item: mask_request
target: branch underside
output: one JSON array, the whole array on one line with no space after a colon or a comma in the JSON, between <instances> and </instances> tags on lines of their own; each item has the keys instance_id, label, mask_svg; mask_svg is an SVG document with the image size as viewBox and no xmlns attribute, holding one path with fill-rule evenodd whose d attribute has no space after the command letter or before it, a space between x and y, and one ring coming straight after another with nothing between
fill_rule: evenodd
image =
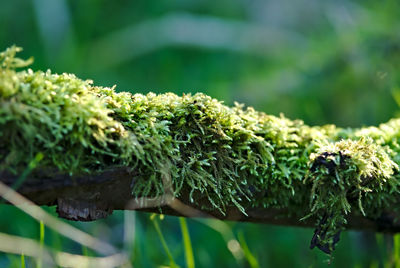
<instances>
[{"instance_id":1,"label":"branch underside","mask_svg":"<svg viewBox=\"0 0 400 268\"><path fill-rule=\"evenodd\" d=\"M217 210L204 210L190 202L187 198L176 198L169 196L155 198L133 199L131 191L135 176L135 172L130 172L125 168L116 168L94 175L71 176L67 174L55 173L51 175L47 172L35 172L31 174L17 191L39 206L51 206L56 205L59 216L70 220L83 221L91 221L107 217L115 210L136 210L175 216L198 217L207 217L223 220L269 224L284 226L315 227L315 219L311 218L304 220L290 214L287 209L280 209L256 207L246 209L247 216L234 206L228 207L224 216ZM393 212L384 212L379 218L373 219L353 214L348 215L346 229L369 230L381 232L395 233L400 232L400 222L396 220L397 215ZM19 177L8 172L0 172L0 181L11 187Z\"/></svg>"}]
</instances>

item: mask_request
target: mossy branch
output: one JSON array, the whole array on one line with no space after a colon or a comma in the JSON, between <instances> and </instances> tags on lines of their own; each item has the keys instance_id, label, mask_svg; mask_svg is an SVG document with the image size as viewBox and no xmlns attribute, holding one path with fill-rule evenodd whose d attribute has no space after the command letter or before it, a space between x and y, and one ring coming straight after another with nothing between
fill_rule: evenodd
<instances>
[{"instance_id":1,"label":"mossy branch","mask_svg":"<svg viewBox=\"0 0 400 268\"><path fill-rule=\"evenodd\" d=\"M93 86L91 81L83 81L70 74L53 74L49 71L15 70L31 63L14 57L19 48L13 46L0 54L0 180L12 186L27 167L32 173L19 190L40 204L52 205L58 202L60 215L80 220L96 219L115 209L123 209L127 200L140 198L155 199L167 196L218 218L281 223L317 226L312 244L327 252L332 252L341 230L347 227L368 227L398 230L399 226L396 222L399 196L399 158L400 119L394 119L377 127L354 129L342 129L331 125L312 127L305 125L302 121L272 116L238 104L231 108L204 94L178 96L170 93L161 95L118 93L112 88ZM91 207L92 202L96 204L95 215L77 216L84 206ZM385 225L379 223L390 213L390 223ZM169 204L160 202L158 206Z\"/></svg>"}]
</instances>

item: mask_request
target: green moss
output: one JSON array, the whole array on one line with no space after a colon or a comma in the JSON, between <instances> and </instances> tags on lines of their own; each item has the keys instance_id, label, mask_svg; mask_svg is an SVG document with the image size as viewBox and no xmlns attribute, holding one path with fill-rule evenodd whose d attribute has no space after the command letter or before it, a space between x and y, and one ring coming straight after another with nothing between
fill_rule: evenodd
<instances>
[{"instance_id":1,"label":"green moss","mask_svg":"<svg viewBox=\"0 0 400 268\"><path fill-rule=\"evenodd\" d=\"M335 235L346 225L346 214L357 213L370 217L378 217L380 211L396 203L398 196L398 179L400 120L395 119L378 127L355 129L339 129L332 125L311 127L298 120L294 121L281 116L275 117L238 104L233 107L224 106L221 102L203 94L177 96L171 93L159 95L151 93L147 95L115 92L114 88L96 87L89 81L83 81L70 74L53 74L49 71L15 70L30 63L14 57L19 48L12 47L0 54L0 170L7 169L16 172L30 163L39 152L44 156L38 167L44 169L55 169L72 174L100 171L110 167L123 166L134 169L139 175L133 179L132 196L154 197L171 190L175 196L185 198L202 209L217 210L224 214L228 207L235 206L245 214L248 207L286 208L292 216L304 217L315 216L317 220L316 225L325 231L317 233L318 244L322 247L333 249Z\"/></svg>"},{"instance_id":2,"label":"green moss","mask_svg":"<svg viewBox=\"0 0 400 268\"><path fill-rule=\"evenodd\" d=\"M311 194L311 212L306 216L317 215L321 231L318 235L319 244L327 248L334 246L334 237L346 224L346 216L351 212L357 213L370 217L379 217L384 208L389 207L390 203L396 203L396 196L392 193L397 193L399 182L395 174L398 170L398 166L389 156L385 150L369 137L363 136L356 140L344 140L334 143L327 143L309 156L312 163L308 177L312 183Z\"/></svg>"}]
</instances>

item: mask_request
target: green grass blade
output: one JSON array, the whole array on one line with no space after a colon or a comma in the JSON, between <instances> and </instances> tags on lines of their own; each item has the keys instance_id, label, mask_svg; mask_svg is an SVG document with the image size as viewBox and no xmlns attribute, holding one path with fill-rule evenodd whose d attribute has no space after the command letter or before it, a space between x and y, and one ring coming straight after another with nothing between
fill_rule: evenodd
<instances>
[{"instance_id":1,"label":"green grass blade","mask_svg":"<svg viewBox=\"0 0 400 268\"><path fill-rule=\"evenodd\" d=\"M258 268L260 267L258 262L254 255L251 252L245 240L243 232L239 232L238 234L238 238L242 249L244 253L245 257L249 264L251 268Z\"/></svg>"},{"instance_id":2,"label":"green grass blade","mask_svg":"<svg viewBox=\"0 0 400 268\"><path fill-rule=\"evenodd\" d=\"M24 254L21 254L21 268L25 268L26 266L25 262L25 258Z\"/></svg>"},{"instance_id":3,"label":"green grass blade","mask_svg":"<svg viewBox=\"0 0 400 268\"><path fill-rule=\"evenodd\" d=\"M87 257L90 256L89 253L88 248L86 246L82 245L81 247L82 251L82 255Z\"/></svg>"},{"instance_id":4,"label":"green grass blade","mask_svg":"<svg viewBox=\"0 0 400 268\"><path fill-rule=\"evenodd\" d=\"M170 266L173 268L177 268L179 267L175 262L170 251L165 239L161 231L161 229L158 223L158 221L156 217L156 214L154 214L149 218L151 219L153 223L160 240L163 247L167 255L170 262Z\"/></svg>"},{"instance_id":5,"label":"green grass blade","mask_svg":"<svg viewBox=\"0 0 400 268\"><path fill-rule=\"evenodd\" d=\"M191 242L190 235L188 229L187 223L185 218L181 217L179 219L181 228L184 245L186 262L187 268L194 268L195 266L193 251Z\"/></svg>"},{"instance_id":6,"label":"green grass blade","mask_svg":"<svg viewBox=\"0 0 400 268\"><path fill-rule=\"evenodd\" d=\"M400 234L398 234L393 236L394 243L393 252L393 258L395 265L395 267L399 267L400 265Z\"/></svg>"},{"instance_id":7,"label":"green grass blade","mask_svg":"<svg viewBox=\"0 0 400 268\"><path fill-rule=\"evenodd\" d=\"M36 154L34 158L29 164L27 168L23 171L21 175L12 186L11 188L15 190L17 190L22 184L26 179L26 178L30 173L38 164L43 158L45 156L40 152Z\"/></svg>"},{"instance_id":8,"label":"green grass blade","mask_svg":"<svg viewBox=\"0 0 400 268\"><path fill-rule=\"evenodd\" d=\"M44 242L45 230L43 221L40 221L40 231L39 240L40 250L43 254ZM37 268L41 268L43 261L41 256L40 258L38 258L36 266Z\"/></svg>"},{"instance_id":9,"label":"green grass blade","mask_svg":"<svg viewBox=\"0 0 400 268\"><path fill-rule=\"evenodd\" d=\"M23 183L26 179L27 177L43 158L45 156L40 152L36 154L34 158L28 165L21 174L18 178L10 188L16 191ZM3 200L0 200L0 204L4 202L4 198ZM3 194L6 195L7 195L7 193Z\"/></svg>"}]
</instances>

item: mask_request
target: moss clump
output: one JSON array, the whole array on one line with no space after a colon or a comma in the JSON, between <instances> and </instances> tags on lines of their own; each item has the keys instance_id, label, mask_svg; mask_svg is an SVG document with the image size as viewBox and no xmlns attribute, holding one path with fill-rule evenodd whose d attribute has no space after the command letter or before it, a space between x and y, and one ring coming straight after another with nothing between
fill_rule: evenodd
<instances>
[{"instance_id":1,"label":"moss clump","mask_svg":"<svg viewBox=\"0 0 400 268\"><path fill-rule=\"evenodd\" d=\"M316 216L319 231L316 236L316 245L327 252L331 251L335 242L335 235L346 225L346 217L350 212L376 218L380 211L395 203L398 196L398 179L400 120L393 120L376 128L354 129L340 129L333 126L311 127L298 120L293 121L283 117L271 116L237 104L233 107L224 106L221 102L203 94L177 96L173 94L156 95L151 93L146 95L116 92L111 88L93 86L91 81L83 81L70 74L53 74L49 71L15 70L30 63L14 57L19 48L12 47L0 54L0 171L6 169L16 172L30 163L39 152L44 156L37 167L44 169L48 168L71 173L100 171L111 166L124 166L134 169L139 175L134 178L132 192L133 196L154 197L170 190L178 197L186 198L195 205L208 210L218 210L223 214L227 207L235 206L245 214L248 207L287 208L289 214L300 217Z\"/></svg>"},{"instance_id":2,"label":"moss clump","mask_svg":"<svg viewBox=\"0 0 400 268\"><path fill-rule=\"evenodd\" d=\"M392 161L386 151L380 146L374 143L371 138L362 136L359 140L344 140L334 143L328 143L320 148L310 156L312 163L309 176L312 182L311 197L311 212L309 215L317 215L319 222L319 230L316 245L328 252L333 250L335 235L339 233L346 223L346 216L353 210L365 216L367 211L369 217L378 217L384 208L389 206L391 202L395 202L395 195L391 194L398 191L399 180L393 175L398 171L398 167L396 163Z\"/></svg>"},{"instance_id":3,"label":"moss clump","mask_svg":"<svg viewBox=\"0 0 400 268\"><path fill-rule=\"evenodd\" d=\"M24 65L24 61L14 58L15 53L20 49L13 47L0 54L0 127L0 141L1 167L15 168L23 166L30 162L39 151L45 154L43 161L43 166L55 166L61 170L70 172L100 168L101 164L106 161L115 162L119 164L127 164L127 155L133 150L129 140L129 132L117 121L110 116L113 111L107 108L103 96L94 94L90 81L83 81L70 74L53 74L49 71L45 72L35 72L31 70L16 72L14 68Z\"/></svg>"}]
</instances>

